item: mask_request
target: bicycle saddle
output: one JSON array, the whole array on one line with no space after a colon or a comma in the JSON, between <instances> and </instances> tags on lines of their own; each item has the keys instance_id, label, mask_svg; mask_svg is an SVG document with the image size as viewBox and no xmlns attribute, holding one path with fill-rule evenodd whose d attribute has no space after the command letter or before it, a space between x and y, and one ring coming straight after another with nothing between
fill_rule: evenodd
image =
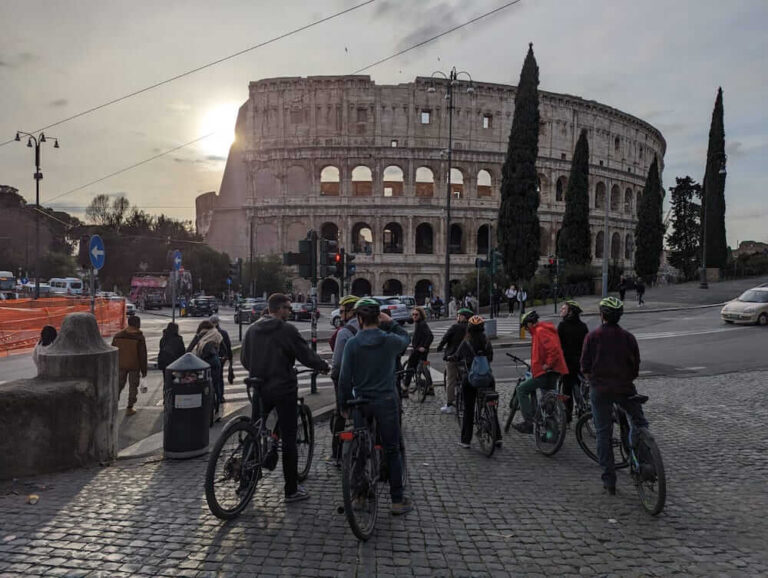
<instances>
[{"instance_id":1,"label":"bicycle saddle","mask_svg":"<svg viewBox=\"0 0 768 578\"><path fill-rule=\"evenodd\" d=\"M650 398L648 396L639 394L634 394L636 395L630 396L626 399L633 401L643 404L647 402Z\"/></svg>"}]
</instances>

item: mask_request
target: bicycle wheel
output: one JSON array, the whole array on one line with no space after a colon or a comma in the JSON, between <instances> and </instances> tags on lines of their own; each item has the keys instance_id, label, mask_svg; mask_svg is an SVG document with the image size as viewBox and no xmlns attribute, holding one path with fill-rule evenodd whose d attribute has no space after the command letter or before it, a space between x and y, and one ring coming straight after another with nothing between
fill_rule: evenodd
<instances>
[{"instance_id":1,"label":"bicycle wheel","mask_svg":"<svg viewBox=\"0 0 768 578\"><path fill-rule=\"evenodd\" d=\"M378 472L378 466L372 452L372 448L366 435L362 434L343 444L342 479L342 489L345 515L354 535L360 540L365 541L369 539L374 530L378 512L378 494L377 490Z\"/></svg>"},{"instance_id":2,"label":"bicycle wheel","mask_svg":"<svg viewBox=\"0 0 768 578\"><path fill-rule=\"evenodd\" d=\"M422 361L418 366L416 375L417 393L420 404L424 402L432 385L432 379L427 365Z\"/></svg>"},{"instance_id":3,"label":"bicycle wheel","mask_svg":"<svg viewBox=\"0 0 768 578\"><path fill-rule=\"evenodd\" d=\"M314 429L314 424L310 408L306 405L298 403L297 408L298 417L297 432L297 451L298 455L297 470L298 480L303 481L307 479L311 467L314 451L314 444L315 440Z\"/></svg>"},{"instance_id":4,"label":"bicycle wheel","mask_svg":"<svg viewBox=\"0 0 768 578\"><path fill-rule=\"evenodd\" d=\"M561 448L565 438L567 426L567 419L564 405L555 392L549 392L543 395L538 414L534 420L534 436L537 449L544 455L552 456Z\"/></svg>"},{"instance_id":5,"label":"bicycle wheel","mask_svg":"<svg viewBox=\"0 0 768 578\"><path fill-rule=\"evenodd\" d=\"M510 412L508 417L505 423L504 429L505 433L508 433L515 417L519 414L519 402L515 391L512 396L510 403Z\"/></svg>"},{"instance_id":6,"label":"bicycle wheel","mask_svg":"<svg viewBox=\"0 0 768 578\"><path fill-rule=\"evenodd\" d=\"M635 454L637 462L632 466L632 475L638 495L644 508L652 515L656 515L663 510L666 498L666 480L664 467L660 451L653 437L647 429L641 428L638 433L637 445Z\"/></svg>"},{"instance_id":7,"label":"bicycle wheel","mask_svg":"<svg viewBox=\"0 0 768 578\"><path fill-rule=\"evenodd\" d=\"M206 500L211 511L218 518L228 520L237 517L250 501L262 474L260 445L258 441L258 430L248 421L236 421L225 428L210 454L206 471L205 486Z\"/></svg>"},{"instance_id":8,"label":"bicycle wheel","mask_svg":"<svg viewBox=\"0 0 768 578\"><path fill-rule=\"evenodd\" d=\"M464 402L462 381L459 381L456 386L455 413L459 427L462 427L464 412Z\"/></svg>"},{"instance_id":9,"label":"bicycle wheel","mask_svg":"<svg viewBox=\"0 0 768 578\"><path fill-rule=\"evenodd\" d=\"M480 413L476 429L476 434L482 451L489 459L493 454L496 447L496 439L498 436L496 430L496 419L492 412L492 408L484 405Z\"/></svg>"},{"instance_id":10,"label":"bicycle wheel","mask_svg":"<svg viewBox=\"0 0 768 578\"><path fill-rule=\"evenodd\" d=\"M593 416L591 412L586 412L578 420L575 427L575 433L578 444L587 456L596 463L600 463L597 453L597 436L593 421ZM620 469L626 468L629 464L625 444L622 440L621 428L614 423L614 429L611 441L611 444L614 451L614 469ZM619 459L617 461L617 447Z\"/></svg>"}]
</instances>

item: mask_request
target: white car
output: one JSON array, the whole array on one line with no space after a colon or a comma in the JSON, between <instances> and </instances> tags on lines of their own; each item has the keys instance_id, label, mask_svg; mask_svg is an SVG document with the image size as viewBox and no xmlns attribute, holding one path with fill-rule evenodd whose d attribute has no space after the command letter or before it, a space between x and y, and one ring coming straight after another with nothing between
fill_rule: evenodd
<instances>
[{"instance_id":1,"label":"white car","mask_svg":"<svg viewBox=\"0 0 768 578\"><path fill-rule=\"evenodd\" d=\"M724 322L728 323L757 324L763 326L768 325L768 287L759 286L748 290L743 293L736 299L725 304L721 311L721 317Z\"/></svg>"},{"instance_id":2,"label":"white car","mask_svg":"<svg viewBox=\"0 0 768 578\"><path fill-rule=\"evenodd\" d=\"M403 302L401 297L389 296L373 296L372 298L378 301L381 306L381 311L385 312L395 321L399 322L401 325L405 323L412 323L408 306ZM341 324L340 307L331 312L329 319L333 327L338 328Z\"/></svg>"},{"instance_id":3,"label":"white car","mask_svg":"<svg viewBox=\"0 0 768 578\"><path fill-rule=\"evenodd\" d=\"M136 312L136 307L133 303L126 301L125 306L126 316L131 316L135 314Z\"/></svg>"}]
</instances>

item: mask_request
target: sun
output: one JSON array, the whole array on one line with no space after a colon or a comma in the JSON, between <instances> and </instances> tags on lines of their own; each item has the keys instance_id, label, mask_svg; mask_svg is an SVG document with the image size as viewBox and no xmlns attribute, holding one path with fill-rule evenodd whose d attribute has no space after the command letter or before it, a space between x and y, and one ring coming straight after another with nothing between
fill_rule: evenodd
<instances>
[{"instance_id":1,"label":"sun","mask_svg":"<svg viewBox=\"0 0 768 578\"><path fill-rule=\"evenodd\" d=\"M208 109L200 119L200 135L215 133L199 142L204 154L211 156L227 157L230 147L234 141L235 135L235 125L238 111L240 104L234 102L218 104Z\"/></svg>"}]
</instances>

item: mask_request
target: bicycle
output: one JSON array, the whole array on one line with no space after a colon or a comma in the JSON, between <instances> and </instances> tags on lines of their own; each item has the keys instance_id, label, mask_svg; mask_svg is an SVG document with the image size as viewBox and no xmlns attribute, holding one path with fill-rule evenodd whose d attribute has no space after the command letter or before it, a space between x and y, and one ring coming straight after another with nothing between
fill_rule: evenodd
<instances>
[{"instance_id":1,"label":"bicycle","mask_svg":"<svg viewBox=\"0 0 768 578\"><path fill-rule=\"evenodd\" d=\"M412 375L413 382L409 387L409 394L414 394L420 403L424 403L425 400L433 386L430 368L430 362L427 359L419 360L415 369L404 369L404 375Z\"/></svg>"},{"instance_id":2,"label":"bicycle","mask_svg":"<svg viewBox=\"0 0 768 578\"><path fill-rule=\"evenodd\" d=\"M206 500L209 508L216 517L227 520L237 517L245 508L252 498L259 480L263 477L264 470L274 470L277 465L278 455L281 450L277 423L267 424L274 412L265 417L259 393L264 381L258 378L247 378L245 382L249 400L252 406L251 416L240 416L230 421L223 429L210 454L206 470L205 485ZM297 476L299 481L304 481L308 477L314 453L315 432L311 410L304 402L304 397L299 397L297 401L297 451L298 455ZM297 374L311 372L315 370L300 370Z\"/></svg>"},{"instance_id":3,"label":"bicycle","mask_svg":"<svg viewBox=\"0 0 768 578\"><path fill-rule=\"evenodd\" d=\"M352 413L353 427L338 434L343 443L342 474L343 511L354 534L360 541L367 541L373 533L377 519L379 494L389 478L387 463L383 456L384 450L378 435L378 426L375 419L366 419L362 413L362 409L369 401L364 399L351 399L346 404ZM400 439L400 448L403 486L406 487L407 473L407 463L403 439L401 434Z\"/></svg>"},{"instance_id":4,"label":"bicycle","mask_svg":"<svg viewBox=\"0 0 768 578\"><path fill-rule=\"evenodd\" d=\"M614 422L619 424L619 440L612 438L612 446L620 448L623 463L613 466L617 469L629 466L631 476L642 505L650 515L656 515L663 510L666 499L666 476L660 451L650 431L645 427L634 426L635 433L633 442L630 443L629 413L618 403L613 403L612 409ZM576 436L581 449L594 461L599 463L596 451L586 445L583 440L584 423L593 419L591 412L582 416L576 426ZM649 397L637 394L628 398L641 404L647 403Z\"/></svg>"},{"instance_id":5,"label":"bicycle","mask_svg":"<svg viewBox=\"0 0 768 578\"><path fill-rule=\"evenodd\" d=\"M533 421L534 429L533 433L536 447L545 456L553 456L561 448L564 441L567 429L567 420L565 408L563 401L568 397L559 393L554 389L545 390L536 388L535 410ZM505 423L504 431L508 432L514 420L520 409L517 394L517 388L522 382L531 377L530 365L522 359L508 352L505 354L517 363L526 366L526 372L518 378L510 404L510 413ZM558 374L550 373L550 380Z\"/></svg>"},{"instance_id":6,"label":"bicycle","mask_svg":"<svg viewBox=\"0 0 768 578\"><path fill-rule=\"evenodd\" d=\"M482 451L489 458L492 456L497 446L496 442L499 437L499 433L497 429L498 420L497 411L499 396L497 392L489 388L477 389L477 396L475 406L475 423L476 435Z\"/></svg>"}]
</instances>

